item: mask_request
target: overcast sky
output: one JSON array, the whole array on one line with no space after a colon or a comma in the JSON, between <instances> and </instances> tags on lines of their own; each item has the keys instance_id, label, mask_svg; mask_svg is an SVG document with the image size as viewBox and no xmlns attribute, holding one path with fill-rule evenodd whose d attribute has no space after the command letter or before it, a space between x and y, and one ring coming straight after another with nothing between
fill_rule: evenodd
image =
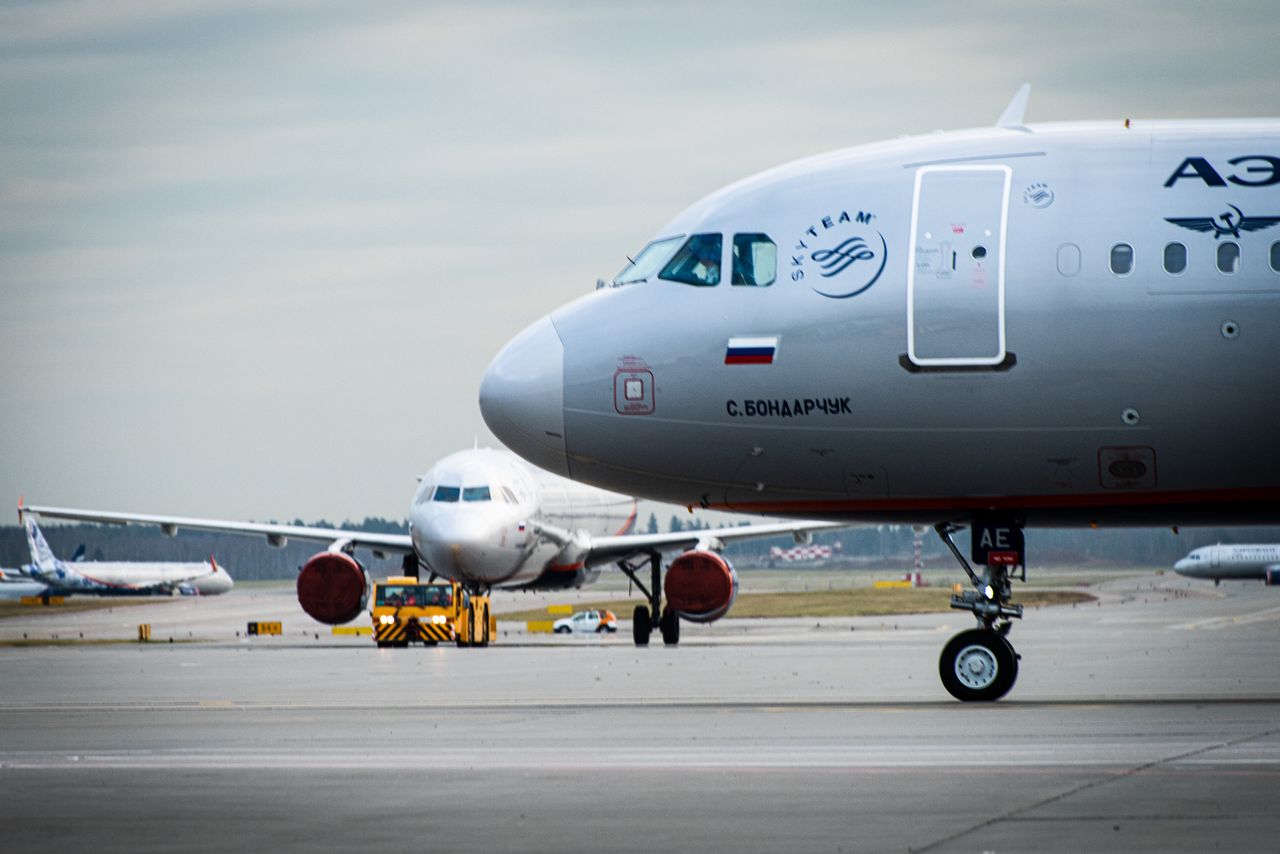
<instances>
[{"instance_id":1,"label":"overcast sky","mask_svg":"<svg viewBox=\"0 0 1280 854\"><path fill-rule=\"evenodd\" d=\"M247 518L405 516L415 477L441 456L489 437L475 395L484 367L506 340L538 316L592 288L682 208L727 182L799 156L900 135L992 124L1021 82L1034 84L1027 119L1280 116L1280 30L1274 2L900 3L370 3L77 0L0 5L0 499L133 511Z\"/></svg>"}]
</instances>

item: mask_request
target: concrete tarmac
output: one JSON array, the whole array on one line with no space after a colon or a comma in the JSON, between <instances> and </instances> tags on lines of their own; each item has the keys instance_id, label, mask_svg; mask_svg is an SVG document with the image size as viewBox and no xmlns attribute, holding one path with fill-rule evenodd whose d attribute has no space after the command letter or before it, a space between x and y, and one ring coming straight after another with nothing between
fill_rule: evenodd
<instances>
[{"instance_id":1,"label":"concrete tarmac","mask_svg":"<svg viewBox=\"0 0 1280 854\"><path fill-rule=\"evenodd\" d=\"M1280 591L1255 584L1207 585L1151 575L1104 584L1097 605L1032 610L1010 636L1023 657L1019 683L1004 701L981 707L954 702L937 681L937 655L948 637L972 623L961 613L894 618L740 621L686 628L680 648L635 649L623 632L612 638L545 638L512 630L490 649L376 650L368 638L333 638L299 614L287 591L112 609L111 613L24 616L0 621L0 636L95 633L148 620L164 634L163 643L0 649L0 821L7 851L428 850L511 851L1276 851L1280 826L1273 804L1280 775ZM245 617L286 621L283 638L236 638ZM186 626L205 642L168 644Z\"/></svg>"}]
</instances>

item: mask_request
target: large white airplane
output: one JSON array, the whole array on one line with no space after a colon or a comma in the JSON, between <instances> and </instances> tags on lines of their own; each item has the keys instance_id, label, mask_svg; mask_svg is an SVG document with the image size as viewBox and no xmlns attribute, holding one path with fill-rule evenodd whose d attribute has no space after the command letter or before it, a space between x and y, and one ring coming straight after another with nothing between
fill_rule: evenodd
<instances>
[{"instance_id":1,"label":"large white airplane","mask_svg":"<svg viewBox=\"0 0 1280 854\"><path fill-rule=\"evenodd\" d=\"M171 535L182 528L264 535L270 544L280 546L292 539L330 543L328 549L313 556L303 566L297 580L298 600L306 613L320 622L335 625L351 621L365 609L372 581L355 556L355 549L365 547L378 556L403 554L406 572L417 576L420 564L433 574L460 582L472 591L495 588L552 589L576 587L594 580L604 565L616 564L644 594L649 604L635 608L632 631L637 644L647 644L653 628L659 628L665 643L678 644L680 619L706 623L721 618L731 607L739 585L736 572L720 552L726 542L788 533L801 540L814 530L840 526L829 522L796 522L654 534L631 534L637 509L634 498L573 482L537 469L507 451L476 449L458 452L439 461L422 477L409 509L409 535L298 526L32 506L26 510L46 517L118 524L155 524ZM661 574L661 552L683 550L669 565L664 580ZM648 564L648 579L639 575Z\"/></svg>"},{"instance_id":2,"label":"large white airplane","mask_svg":"<svg viewBox=\"0 0 1280 854\"><path fill-rule=\"evenodd\" d=\"M1025 565L1024 526L1264 524L1280 520L1280 215L1280 120L1122 121L1028 125L1022 120L1030 87L1023 86L994 127L902 139L820 155L752 176L703 198L663 227L612 282L536 321L496 356L482 383L479 405L492 432L523 457L574 480L674 503L786 516L935 525L972 583L952 604L973 612L979 625L947 643L938 668L946 689L963 700L995 700L1013 687L1019 659L1005 636L1022 609L1011 601L1011 575ZM950 537L964 525L973 530L970 565Z\"/></svg>"},{"instance_id":3,"label":"large white airplane","mask_svg":"<svg viewBox=\"0 0 1280 854\"><path fill-rule=\"evenodd\" d=\"M174 595L214 595L228 592L233 586L233 579L212 557L208 562L133 562L63 561L57 558L27 508L20 508L20 518L24 526L33 563L21 567L20 574L27 582L36 582L44 588L25 595L61 596L70 595L119 596ZM6 570L6 581L13 576Z\"/></svg>"},{"instance_id":4,"label":"large white airplane","mask_svg":"<svg viewBox=\"0 0 1280 854\"><path fill-rule=\"evenodd\" d=\"M1268 586L1280 585L1280 544L1240 544L1228 545L1218 544L1195 549L1174 564L1174 568L1177 573L1187 577L1213 580L1216 586L1222 580L1262 579Z\"/></svg>"}]
</instances>

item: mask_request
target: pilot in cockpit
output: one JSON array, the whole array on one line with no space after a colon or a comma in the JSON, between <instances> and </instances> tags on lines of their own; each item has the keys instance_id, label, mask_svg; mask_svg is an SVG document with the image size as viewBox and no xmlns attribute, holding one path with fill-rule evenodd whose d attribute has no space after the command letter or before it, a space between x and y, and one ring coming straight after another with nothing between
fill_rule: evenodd
<instances>
[{"instance_id":1,"label":"pilot in cockpit","mask_svg":"<svg viewBox=\"0 0 1280 854\"><path fill-rule=\"evenodd\" d=\"M697 247L698 259L693 271L696 276L708 285L718 284L720 272L718 252L712 250L718 248L718 243L714 247L705 243L699 243Z\"/></svg>"}]
</instances>

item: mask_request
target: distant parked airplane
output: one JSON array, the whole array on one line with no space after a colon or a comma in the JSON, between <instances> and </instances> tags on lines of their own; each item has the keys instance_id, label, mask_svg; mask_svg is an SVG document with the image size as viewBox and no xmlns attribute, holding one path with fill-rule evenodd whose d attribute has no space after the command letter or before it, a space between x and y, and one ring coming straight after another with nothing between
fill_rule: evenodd
<instances>
[{"instance_id":1,"label":"distant parked airplane","mask_svg":"<svg viewBox=\"0 0 1280 854\"><path fill-rule=\"evenodd\" d=\"M44 590L33 590L22 595L57 595L132 596L161 595L213 595L227 592L233 585L233 581L224 568L218 566L213 558L206 562L105 562L87 561L65 562L55 557L34 518L20 511L20 517L24 525L33 562L21 568L18 575L23 580L43 584ZM21 583L12 571L5 570L6 584Z\"/></svg>"},{"instance_id":2,"label":"distant parked airplane","mask_svg":"<svg viewBox=\"0 0 1280 854\"><path fill-rule=\"evenodd\" d=\"M1216 586L1223 579L1262 579L1268 586L1280 585L1280 544L1247 544L1227 545L1219 544L1197 548L1175 563L1174 568L1177 573L1192 578L1212 579Z\"/></svg>"}]
</instances>

